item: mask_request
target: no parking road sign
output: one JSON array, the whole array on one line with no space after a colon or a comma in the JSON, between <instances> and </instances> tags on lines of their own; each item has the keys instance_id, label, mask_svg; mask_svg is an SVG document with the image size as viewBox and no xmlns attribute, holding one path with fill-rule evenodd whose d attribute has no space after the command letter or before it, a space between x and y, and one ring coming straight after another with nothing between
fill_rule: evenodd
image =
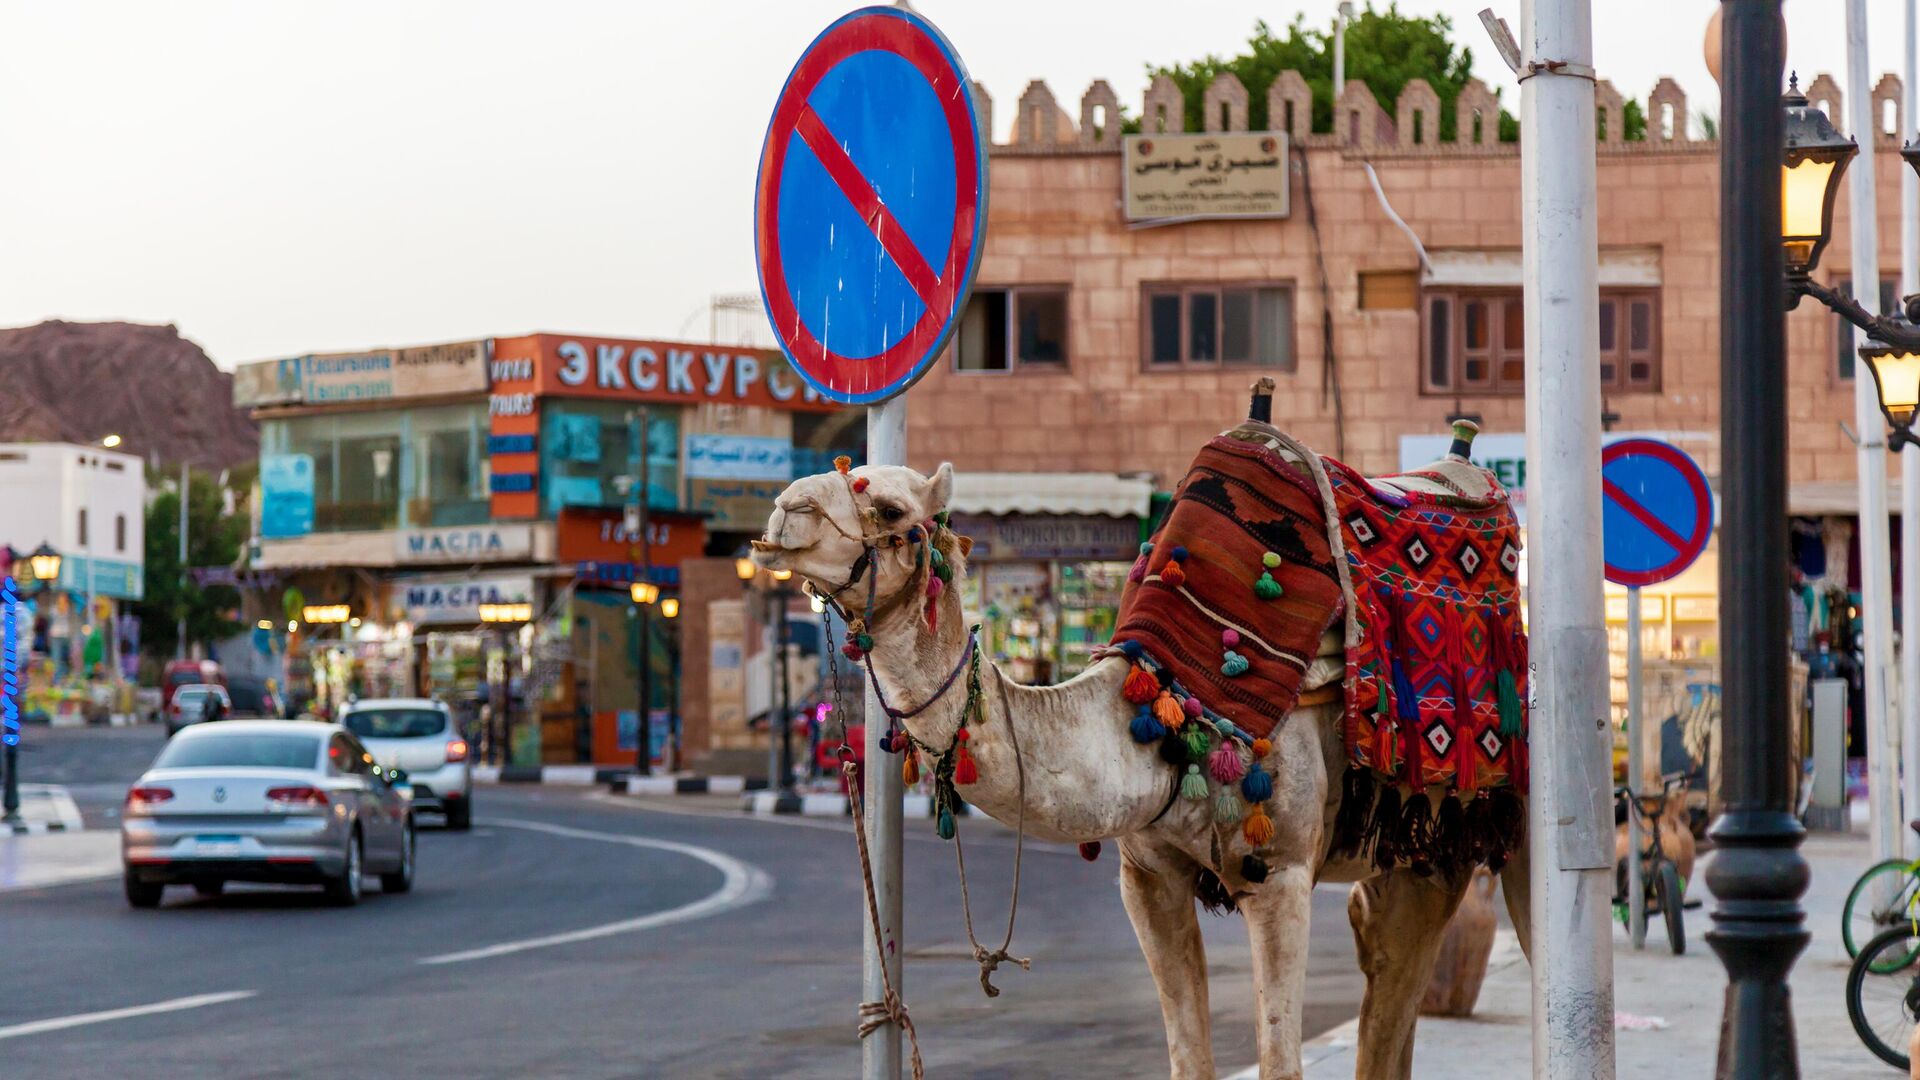
<instances>
[{"instance_id":1,"label":"no parking road sign","mask_svg":"<svg viewBox=\"0 0 1920 1080\"><path fill-rule=\"evenodd\" d=\"M781 347L803 377L823 395L846 404L874 404L903 391L922 375L950 338L977 270L983 247L988 182L985 139L974 110L971 80L950 44L931 23L908 9L869 6L831 24L804 52L781 92L763 145L756 196L756 253L763 299Z\"/></svg>"},{"instance_id":2,"label":"no parking road sign","mask_svg":"<svg viewBox=\"0 0 1920 1080\"><path fill-rule=\"evenodd\" d=\"M1606 579L1616 584L1635 588L1667 581L1683 572L1705 549L1713 527L1712 495L1704 474L1693 460L1677 447L1654 439L1634 438L1609 444L1602 453L1603 545Z\"/></svg>"}]
</instances>

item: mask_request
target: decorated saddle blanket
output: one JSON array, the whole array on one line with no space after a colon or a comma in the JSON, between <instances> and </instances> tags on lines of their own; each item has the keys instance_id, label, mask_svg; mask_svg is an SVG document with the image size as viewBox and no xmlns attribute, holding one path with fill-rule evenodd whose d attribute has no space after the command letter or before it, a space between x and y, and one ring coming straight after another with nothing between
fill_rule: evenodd
<instances>
[{"instance_id":1,"label":"decorated saddle blanket","mask_svg":"<svg viewBox=\"0 0 1920 1080\"><path fill-rule=\"evenodd\" d=\"M1370 480L1337 461L1317 457L1263 425L1247 424L1214 438L1201 450L1130 574L1113 640L1144 674L1128 686L1143 714L1133 733L1143 743L1180 729L1181 715L1202 718L1228 739L1265 739L1296 704L1327 629L1345 629L1344 736L1350 765L1377 781L1415 792L1436 786L1464 796L1524 780L1526 659L1517 574L1521 549L1517 524L1505 492L1485 469L1451 460L1415 472Z\"/></svg>"}]
</instances>

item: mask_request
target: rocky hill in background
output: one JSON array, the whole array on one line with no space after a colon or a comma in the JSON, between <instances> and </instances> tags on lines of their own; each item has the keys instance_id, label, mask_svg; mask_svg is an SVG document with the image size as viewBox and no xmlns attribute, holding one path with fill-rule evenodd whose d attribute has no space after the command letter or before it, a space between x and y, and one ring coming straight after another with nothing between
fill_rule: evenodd
<instances>
[{"instance_id":1,"label":"rocky hill in background","mask_svg":"<svg viewBox=\"0 0 1920 1080\"><path fill-rule=\"evenodd\" d=\"M167 466L187 462L207 470L238 466L257 457L258 432L252 421L232 404L232 375L217 368L200 346L180 336L176 327L113 322L81 323L50 321L28 327L0 329L0 442L45 441L92 442L112 432L123 436L121 450Z\"/></svg>"}]
</instances>

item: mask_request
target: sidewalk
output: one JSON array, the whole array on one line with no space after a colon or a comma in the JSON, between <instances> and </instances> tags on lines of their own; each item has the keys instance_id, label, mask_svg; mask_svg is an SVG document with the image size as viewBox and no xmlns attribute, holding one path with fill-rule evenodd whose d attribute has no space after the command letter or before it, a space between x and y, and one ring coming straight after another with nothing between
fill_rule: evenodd
<instances>
[{"instance_id":1,"label":"sidewalk","mask_svg":"<svg viewBox=\"0 0 1920 1080\"><path fill-rule=\"evenodd\" d=\"M43 887L71 882L112 877L118 874L121 868L118 830L88 830L24 835L0 835L0 892Z\"/></svg>"},{"instance_id":2,"label":"sidewalk","mask_svg":"<svg viewBox=\"0 0 1920 1080\"><path fill-rule=\"evenodd\" d=\"M1623 1079L1713 1075L1726 979L1723 967L1704 941L1712 902L1698 867L1688 895L1706 901L1706 907L1687 912L1687 953L1672 956L1658 925L1651 927L1646 949L1634 951L1623 928L1615 926L1615 1009L1624 1016L1665 1020L1661 1030L1616 1030L1616 1076ZM1872 860L1865 836L1815 833L1801 848L1812 868L1812 882L1804 904L1813 940L1796 964L1791 978L1801 1074L1826 1080L1885 1080L1898 1074L1872 1056L1852 1030L1843 996L1848 964L1839 935L1840 912L1847 890ZM1462 1020L1423 1017L1418 1024L1414 1073L1423 1080L1485 1080L1493 1076L1522 1076L1531 1071L1530 972L1524 960L1504 935L1499 941L1473 1018ZM1353 1077L1355 1024L1346 1025L1320 1036L1305 1047L1308 1080Z\"/></svg>"}]
</instances>

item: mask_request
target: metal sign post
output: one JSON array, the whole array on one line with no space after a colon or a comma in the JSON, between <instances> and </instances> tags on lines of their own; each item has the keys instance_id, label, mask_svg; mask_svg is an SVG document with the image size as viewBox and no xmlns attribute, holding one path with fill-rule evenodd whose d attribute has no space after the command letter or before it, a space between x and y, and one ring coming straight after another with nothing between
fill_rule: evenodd
<instances>
[{"instance_id":1,"label":"metal sign post","mask_svg":"<svg viewBox=\"0 0 1920 1080\"><path fill-rule=\"evenodd\" d=\"M755 239L762 297L783 353L812 388L835 402L869 405L867 464L906 465L906 403L902 395L940 356L959 321L983 253L988 185L986 136L974 109L973 83L950 43L930 22L904 6L860 8L833 23L805 50L780 93L763 145L756 196ZM895 757L879 745L888 725L872 687L866 704L864 794L878 926L864 928L863 1001L878 1002L902 988L902 779ZM863 1078L887 1080L900 1076L901 1029L886 1021L863 1038Z\"/></svg>"},{"instance_id":2,"label":"metal sign post","mask_svg":"<svg viewBox=\"0 0 1920 1080\"><path fill-rule=\"evenodd\" d=\"M1602 452L1602 527L1605 570L1608 580L1627 587L1628 757L1626 784L1629 800L1638 800L1643 779L1642 632L1641 587L1670 580L1683 572L1702 554L1711 537L1713 525L1712 495L1705 477L1695 461L1675 446L1656 440L1635 438L1612 443ZM1643 835L1637 811L1628 812L1627 885L1630 936L1635 949L1644 946L1646 930L1645 886L1640 856Z\"/></svg>"}]
</instances>

